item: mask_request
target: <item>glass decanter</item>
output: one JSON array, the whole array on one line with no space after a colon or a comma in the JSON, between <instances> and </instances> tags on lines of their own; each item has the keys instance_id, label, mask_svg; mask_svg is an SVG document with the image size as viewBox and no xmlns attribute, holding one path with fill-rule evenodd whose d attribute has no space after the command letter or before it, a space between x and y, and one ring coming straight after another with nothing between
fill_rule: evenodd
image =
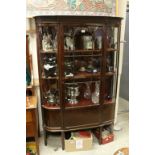
<instances>
[{"instance_id":1,"label":"glass decanter","mask_svg":"<svg viewBox=\"0 0 155 155\"><path fill-rule=\"evenodd\" d=\"M98 104L99 102L99 82L95 82L95 90L92 94L92 101L94 104Z\"/></svg>"},{"instance_id":2,"label":"glass decanter","mask_svg":"<svg viewBox=\"0 0 155 155\"><path fill-rule=\"evenodd\" d=\"M86 99L90 99L91 98L91 94L90 85L89 83L86 83L86 89L84 93L84 98Z\"/></svg>"}]
</instances>

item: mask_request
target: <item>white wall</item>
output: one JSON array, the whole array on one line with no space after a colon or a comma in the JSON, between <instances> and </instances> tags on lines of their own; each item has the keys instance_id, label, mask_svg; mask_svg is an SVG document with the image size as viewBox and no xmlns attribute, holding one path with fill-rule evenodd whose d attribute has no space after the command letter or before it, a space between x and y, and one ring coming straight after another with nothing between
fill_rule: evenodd
<instances>
[{"instance_id":1,"label":"white wall","mask_svg":"<svg viewBox=\"0 0 155 155\"><path fill-rule=\"evenodd\" d=\"M119 40L124 41L125 31L126 16L126 12L127 0L118 0L118 16L123 17L121 28L121 39ZM121 43L120 46L120 56L119 61L120 59L119 64L119 68L118 83L117 94L116 103L115 118L115 124L117 121L117 117L119 102L118 103L119 99L120 83L120 81L122 70L123 57L123 53L124 43Z\"/></svg>"},{"instance_id":2,"label":"white wall","mask_svg":"<svg viewBox=\"0 0 155 155\"><path fill-rule=\"evenodd\" d=\"M34 84L36 88L36 93L38 98L39 112L39 116L40 128L41 132L43 130L42 125L41 105L40 100L39 86L38 73L37 57L36 40L36 34L34 33L29 33L29 37L30 43L29 47L30 51L30 54L32 54L33 68L33 70ZM126 8L127 0L118 0L118 16L123 17L121 31L121 41L123 41L124 40L125 26ZM118 89L117 94L116 107L115 118L115 122L117 122L117 115L118 107L119 103L118 103L120 84L120 80L122 69L123 50L123 43L121 43L120 48L120 64L118 80ZM27 18L27 30L30 29L36 30L35 29L35 22L33 18L29 18L28 20Z\"/></svg>"}]
</instances>

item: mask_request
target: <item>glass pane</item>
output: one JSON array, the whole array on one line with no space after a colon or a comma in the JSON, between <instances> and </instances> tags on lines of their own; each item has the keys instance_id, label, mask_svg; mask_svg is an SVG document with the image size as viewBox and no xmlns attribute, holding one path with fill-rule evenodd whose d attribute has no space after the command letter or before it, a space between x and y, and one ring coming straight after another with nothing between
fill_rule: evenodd
<instances>
[{"instance_id":1,"label":"glass pane","mask_svg":"<svg viewBox=\"0 0 155 155\"><path fill-rule=\"evenodd\" d=\"M97 56L96 57L94 56L89 56L85 55L87 56L79 56L69 57L65 57L64 62L65 60L64 64L64 68L65 68L64 74L67 79L67 77L82 78L89 77L100 75L101 67L101 57Z\"/></svg>"},{"instance_id":2,"label":"glass pane","mask_svg":"<svg viewBox=\"0 0 155 155\"><path fill-rule=\"evenodd\" d=\"M41 77L44 78L54 78L58 76L58 72L57 57L57 48L58 44L57 41L57 26L53 25L54 26L49 25L51 26L40 26L39 29L39 34L40 42L39 47L40 45L40 51L41 71Z\"/></svg>"},{"instance_id":3,"label":"glass pane","mask_svg":"<svg viewBox=\"0 0 155 155\"><path fill-rule=\"evenodd\" d=\"M57 55L55 54L42 54L41 57L41 66L42 64L41 70L42 78L54 78L58 76L58 68L57 59Z\"/></svg>"},{"instance_id":4,"label":"glass pane","mask_svg":"<svg viewBox=\"0 0 155 155\"><path fill-rule=\"evenodd\" d=\"M106 74L113 74L117 72L118 66L118 41L117 42L118 36L118 27L110 26L112 27L108 27L107 30L107 43L106 58Z\"/></svg>"},{"instance_id":5,"label":"glass pane","mask_svg":"<svg viewBox=\"0 0 155 155\"><path fill-rule=\"evenodd\" d=\"M116 92L116 76L108 76L110 77L106 77L105 82L105 92L104 97L105 103L104 101L105 105L107 103L114 103L115 102Z\"/></svg>"},{"instance_id":6,"label":"glass pane","mask_svg":"<svg viewBox=\"0 0 155 155\"><path fill-rule=\"evenodd\" d=\"M58 31L57 26L53 25L49 25L45 26L40 26L39 29L39 35L40 45L39 43L40 51L40 72L42 80L41 85L42 93L43 105L47 107L53 108L57 108L60 107L60 101L58 77L59 70L58 69L58 50L57 45L58 47L57 38L57 33Z\"/></svg>"},{"instance_id":7,"label":"glass pane","mask_svg":"<svg viewBox=\"0 0 155 155\"><path fill-rule=\"evenodd\" d=\"M112 73L113 74L117 72L118 63L117 62L118 53L114 52L108 52L110 53L106 53L106 73L108 74Z\"/></svg>"},{"instance_id":8,"label":"glass pane","mask_svg":"<svg viewBox=\"0 0 155 155\"><path fill-rule=\"evenodd\" d=\"M79 26L69 27L65 26L64 29L64 49L67 50L101 50L103 46L102 44L103 36L103 27L97 26L77 27Z\"/></svg>"},{"instance_id":9,"label":"glass pane","mask_svg":"<svg viewBox=\"0 0 155 155\"><path fill-rule=\"evenodd\" d=\"M43 52L53 52L55 51L56 53L57 47L57 30L56 26L43 26L39 28L40 44L40 46Z\"/></svg>"},{"instance_id":10,"label":"glass pane","mask_svg":"<svg viewBox=\"0 0 155 155\"><path fill-rule=\"evenodd\" d=\"M99 94L100 86L100 82L99 80L89 81L83 80L85 81L75 82L66 82L65 85L65 105L66 107L77 106L86 106L99 104Z\"/></svg>"},{"instance_id":11,"label":"glass pane","mask_svg":"<svg viewBox=\"0 0 155 155\"><path fill-rule=\"evenodd\" d=\"M58 80L53 80L49 79L51 80L47 79L49 80L45 79L47 80L42 80L42 84L43 96L43 104L48 107L54 107L52 108L57 107L61 106L60 105L60 100L59 96L60 97L59 93L59 89Z\"/></svg>"},{"instance_id":12,"label":"glass pane","mask_svg":"<svg viewBox=\"0 0 155 155\"><path fill-rule=\"evenodd\" d=\"M107 47L108 49L107 50L117 49L118 48L117 43L118 45L118 39L117 41L118 37L118 27L110 26L107 28Z\"/></svg>"}]
</instances>

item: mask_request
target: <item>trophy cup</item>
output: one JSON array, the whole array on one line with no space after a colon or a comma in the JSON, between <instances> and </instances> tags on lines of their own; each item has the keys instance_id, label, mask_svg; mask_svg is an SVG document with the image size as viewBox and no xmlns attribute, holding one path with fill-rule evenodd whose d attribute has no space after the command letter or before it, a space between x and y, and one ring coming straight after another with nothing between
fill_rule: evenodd
<instances>
[{"instance_id":1,"label":"trophy cup","mask_svg":"<svg viewBox=\"0 0 155 155\"><path fill-rule=\"evenodd\" d=\"M79 96L79 86L75 84L74 85L68 86L67 89L67 96L70 98L68 100L70 104L74 104L73 105L78 103L77 96Z\"/></svg>"}]
</instances>

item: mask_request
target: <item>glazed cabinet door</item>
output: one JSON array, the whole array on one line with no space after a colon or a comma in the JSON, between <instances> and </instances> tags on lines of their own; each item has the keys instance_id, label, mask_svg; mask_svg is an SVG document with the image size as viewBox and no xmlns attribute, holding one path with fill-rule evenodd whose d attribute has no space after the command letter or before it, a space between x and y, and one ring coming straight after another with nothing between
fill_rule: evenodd
<instances>
[{"instance_id":1,"label":"glazed cabinet door","mask_svg":"<svg viewBox=\"0 0 155 155\"><path fill-rule=\"evenodd\" d=\"M60 81L59 52L59 44L58 40L59 32L59 24L40 23L37 28L38 36L38 51L39 71L40 83L41 97L43 117L44 122L44 126L48 128L54 128L60 129L61 127L61 115L60 88Z\"/></svg>"},{"instance_id":2,"label":"glazed cabinet door","mask_svg":"<svg viewBox=\"0 0 155 155\"><path fill-rule=\"evenodd\" d=\"M116 101L117 85L119 61L119 56L120 32L120 27L117 25L112 25L108 24L110 25L106 25L105 38L105 60L104 64L105 68L105 75L103 78L103 93L104 91L103 97L104 99L102 104L101 113L101 117L102 123L108 122L109 121L113 121L114 117L115 105Z\"/></svg>"},{"instance_id":3,"label":"glazed cabinet door","mask_svg":"<svg viewBox=\"0 0 155 155\"><path fill-rule=\"evenodd\" d=\"M101 76L103 75L103 60L102 58L104 54L103 51L104 42L103 44L104 30L103 25L92 25L72 24L67 25L63 25L63 45L62 49L63 53L63 62L64 62L62 70L63 70L63 92L64 96L63 100L64 112L64 125L66 129L71 128L86 127L98 125L100 121L100 88L102 84Z\"/></svg>"}]
</instances>

